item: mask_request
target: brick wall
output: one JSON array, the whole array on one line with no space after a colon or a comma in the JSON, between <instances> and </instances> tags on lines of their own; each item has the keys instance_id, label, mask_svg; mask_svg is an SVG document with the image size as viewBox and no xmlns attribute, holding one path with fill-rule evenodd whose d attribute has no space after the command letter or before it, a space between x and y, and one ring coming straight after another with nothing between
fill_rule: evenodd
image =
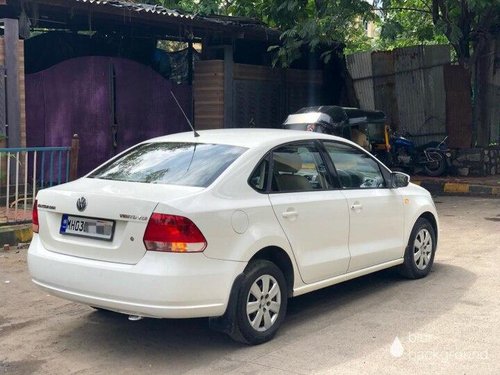
<instances>
[{"instance_id":1,"label":"brick wall","mask_svg":"<svg viewBox=\"0 0 500 375\"><path fill-rule=\"evenodd\" d=\"M486 148L477 148L457 149L452 151L452 173L464 176L484 176L500 174L500 146L493 146Z\"/></svg>"}]
</instances>

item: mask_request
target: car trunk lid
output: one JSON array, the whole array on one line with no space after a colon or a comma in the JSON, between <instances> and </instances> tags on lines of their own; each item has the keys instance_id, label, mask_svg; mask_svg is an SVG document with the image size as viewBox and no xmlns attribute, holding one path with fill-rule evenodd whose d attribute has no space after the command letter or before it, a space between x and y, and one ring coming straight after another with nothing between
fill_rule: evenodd
<instances>
[{"instance_id":1,"label":"car trunk lid","mask_svg":"<svg viewBox=\"0 0 500 375\"><path fill-rule=\"evenodd\" d=\"M146 250L142 239L149 219L159 202L168 206L178 200L197 193L204 188L116 181L88 178L84 178L76 181L53 188L40 191L38 195L38 207L40 228L39 235L44 246L50 251L84 258L128 264L135 264L143 257Z\"/></svg>"}]
</instances>

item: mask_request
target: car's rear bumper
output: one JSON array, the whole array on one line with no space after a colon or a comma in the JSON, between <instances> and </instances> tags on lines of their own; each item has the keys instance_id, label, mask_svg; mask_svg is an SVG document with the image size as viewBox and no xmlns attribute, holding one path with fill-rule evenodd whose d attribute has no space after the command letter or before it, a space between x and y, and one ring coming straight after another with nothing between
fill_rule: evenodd
<instances>
[{"instance_id":1,"label":"car's rear bumper","mask_svg":"<svg viewBox=\"0 0 500 375\"><path fill-rule=\"evenodd\" d=\"M135 265L131 265L100 261L59 254L46 250L36 234L28 251L28 265L34 283L51 294L77 302L127 314L161 318L182 318L220 316L225 312L233 282L246 266L244 262L227 261L210 259L201 253L193 254L181 254L149 252Z\"/></svg>"}]
</instances>

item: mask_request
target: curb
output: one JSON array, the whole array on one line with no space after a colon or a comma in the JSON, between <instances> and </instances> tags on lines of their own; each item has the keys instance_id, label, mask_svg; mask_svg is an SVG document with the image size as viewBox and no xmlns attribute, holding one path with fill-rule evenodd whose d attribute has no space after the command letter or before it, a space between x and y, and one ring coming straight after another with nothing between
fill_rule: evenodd
<instances>
[{"instance_id":1,"label":"curb","mask_svg":"<svg viewBox=\"0 0 500 375\"><path fill-rule=\"evenodd\" d=\"M445 182L439 182L427 181L410 181L426 189L433 194L440 195L484 196L495 198L500 198L500 187L489 186L481 185L477 185L465 183Z\"/></svg>"},{"instance_id":2,"label":"curb","mask_svg":"<svg viewBox=\"0 0 500 375\"><path fill-rule=\"evenodd\" d=\"M3 251L3 245L8 245L12 247L16 246L21 243L28 243L31 241L33 233L32 234L31 223L23 224L12 225L0 227L0 251Z\"/></svg>"}]
</instances>

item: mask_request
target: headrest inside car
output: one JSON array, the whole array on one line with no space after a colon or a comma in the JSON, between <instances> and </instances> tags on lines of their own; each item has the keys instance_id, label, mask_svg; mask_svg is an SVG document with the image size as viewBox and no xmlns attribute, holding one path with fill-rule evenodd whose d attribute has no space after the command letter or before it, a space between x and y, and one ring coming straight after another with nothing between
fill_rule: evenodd
<instances>
[{"instance_id":1,"label":"headrest inside car","mask_svg":"<svg viewBox=\"0 0 500 375\"><path fill-rule=\"evenodd\" d=\"M302 169L302 160L298 154L286 153L274 153L273 157L275 164L275 170L280 172L295 173Z\"/></svg>"}]
</instances>

